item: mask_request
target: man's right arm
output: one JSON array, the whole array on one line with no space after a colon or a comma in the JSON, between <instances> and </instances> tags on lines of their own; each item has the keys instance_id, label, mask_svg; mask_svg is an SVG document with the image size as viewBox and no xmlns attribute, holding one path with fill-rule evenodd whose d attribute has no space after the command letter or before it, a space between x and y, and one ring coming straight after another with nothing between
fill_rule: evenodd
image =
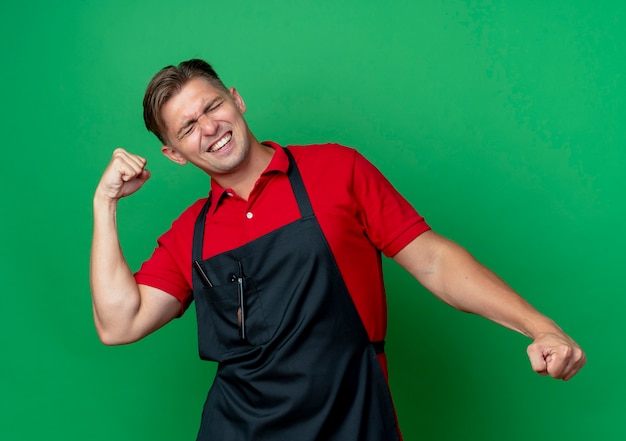
<instances>
[{"instance_id":1,"label":"man's right arm","mask_svg":"<svg viewBox=\"0 0 626 441\"><path fill-rule=\"evenodd\" d=\"M140 189L150 176L145 159L122 150L117 148L96 189L94 197L94 228L92 245L90 273L94 320L98 334L102 342L108 345L126 344L140 339L164 325L180 313L180 302L176 298L161 290L144 285L138 285L124 257L119 241L116 220L118 200Z\"/></svg>"}]
</instances>

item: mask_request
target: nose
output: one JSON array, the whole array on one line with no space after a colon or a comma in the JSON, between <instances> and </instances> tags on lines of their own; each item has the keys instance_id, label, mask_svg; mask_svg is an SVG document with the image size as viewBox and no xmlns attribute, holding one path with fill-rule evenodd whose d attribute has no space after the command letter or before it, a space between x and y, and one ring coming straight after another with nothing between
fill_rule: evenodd
<instances>
[{"instance_id":1,"label":"nose","mask_svg":"<svg viewBox=\"0 0 626 441\"><path fill-rule=\"evenodd\" d=\"M200 128L202 129L202 135L214 135L217 131L218 123L207 115L203 114L197 120Z\"/></svg>"}]
</instances>

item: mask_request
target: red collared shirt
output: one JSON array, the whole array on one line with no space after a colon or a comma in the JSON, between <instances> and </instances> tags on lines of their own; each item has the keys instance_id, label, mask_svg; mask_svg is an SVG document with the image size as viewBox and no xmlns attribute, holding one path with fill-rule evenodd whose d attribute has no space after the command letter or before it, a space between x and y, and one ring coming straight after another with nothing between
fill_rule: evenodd
<instances>
[{"instance_id":1,"label":"red collared shirt","mask_svg":"<svg viewBox=\"0 0 626 441\"><path fill-rule=\"evenodd\" d=\"M289 146L301 174L315 214L329 244L343 278L372 341L384 340L387 324L387 313L380 252L391 258L417 236L430 229L425 221L376 168L354 149L332 144L310 146ZM224 189L215 181L211 182L212 204L207 215L203 256L207 258L242 245L299 218L300 214L287 175L288 159L284 151L275 143L265 142L276 150L270 163L257 182L247 201L241 198L230 189ZM158 247L135 275L137 283L151 286L169 293L179 299L185 308L191 303L191 253L194 223L206 199L200 199L186 210L158 240Z\"/></svg>"}]
</instances>

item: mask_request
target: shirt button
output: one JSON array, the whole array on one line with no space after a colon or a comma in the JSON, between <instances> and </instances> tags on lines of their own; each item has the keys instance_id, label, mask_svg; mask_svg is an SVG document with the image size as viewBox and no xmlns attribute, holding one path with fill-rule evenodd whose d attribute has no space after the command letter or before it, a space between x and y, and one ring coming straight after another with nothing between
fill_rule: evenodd
<instances>
[{"instance_id":1,"label":"shirt button","mask_svg":"<svg viewBox=\"0 0 626 441\"><path fill-rule=\"evenodd\" d=\"M228 192L225 194L229 197L233 197L233 193L229 192Z\"/></svg>"},{"instance_id":2,"label":"shirt button","mask_svg":"<svg viewBox=\"0 0 626 441\"><path fill-rule=\"evenodd\" d=\"M251 212L247 212L246 215L247 219L252 219L253 217L253 213Z\"/></svg>"}]
</instances>

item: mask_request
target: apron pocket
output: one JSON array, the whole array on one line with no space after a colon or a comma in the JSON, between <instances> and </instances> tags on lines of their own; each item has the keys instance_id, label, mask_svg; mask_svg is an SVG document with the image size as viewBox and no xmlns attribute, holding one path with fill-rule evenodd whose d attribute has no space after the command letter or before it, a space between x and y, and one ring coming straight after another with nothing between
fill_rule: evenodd
<instances>
[{"instance_id":1,"label":"apron pocket","mask_svg":"<svg viewBox=\"0 0 626 441\"><path fill-rule=\"evenodd\" d=\"M225 354L252 346L262 345L268 342L270 338L270 334L266 320L261 298L257 293L254 281L250 278L245 278L243 285L243 312L240 324L240 296L238 284L236 280L223 285L205 288L208 306L218 340ZM242 336L242 327L245 332L245 340Z\"/></svg>"}]
</instances>

